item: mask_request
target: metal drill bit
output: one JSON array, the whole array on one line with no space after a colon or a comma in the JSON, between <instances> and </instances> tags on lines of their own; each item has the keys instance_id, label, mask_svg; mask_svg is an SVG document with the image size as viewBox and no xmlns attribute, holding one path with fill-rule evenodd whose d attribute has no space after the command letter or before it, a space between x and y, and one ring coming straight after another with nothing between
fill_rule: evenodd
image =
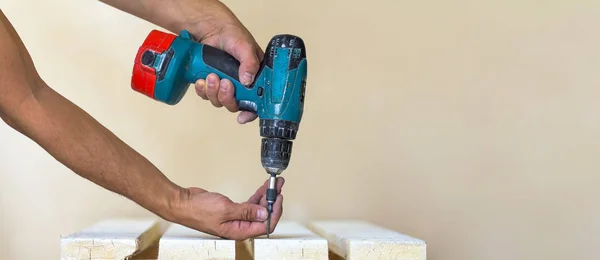
<instances>
[{"instance_id":1,"label":"metal drill bit","mask_svg":"<svg viewBox=\"0 0 600 260\"><path fill-rule=\"evenodd\" d=\"M269 238L270 228L271 217L269 213L269 215L267 221L267 228L266 226L267 232L267 239Z\"/></svg>"},{"instance_id":2,"label":"metal drill bit","mask_svg":"<svg viewBox=\"0 0 600 260\"><path fill-rule=\"evenodd\" d=\"M276 174L272 173L269 180L269 187L267 190L266 199L268 204L267 209L268 209L267 228L266 226L267 232L267 238L269 238L270 228L271 216L273 209L273 205L276 199L277 194L276 189Z\"/></svg>"},{"instance_id":3,"label":"metal drill bit","mask_svg":"<svg viewBox=\"0 0 600 260\"><path fill-rule=\"evenodd\" d=\"M267 238L269 238L270 232L271 217L272 209L272 203L269 202L268 209L267 228L266 226L267 236L266 234Z\"/></svg>"}]
</instances>

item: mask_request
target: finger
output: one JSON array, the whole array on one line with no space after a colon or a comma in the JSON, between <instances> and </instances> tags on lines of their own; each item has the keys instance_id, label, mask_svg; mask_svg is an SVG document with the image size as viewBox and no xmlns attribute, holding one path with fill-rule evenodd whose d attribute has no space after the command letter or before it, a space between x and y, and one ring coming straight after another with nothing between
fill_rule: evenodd
<instances>
[{"instance_id":1,"label":"finger","mask_svg":"<svg viewBox=\"0 0 600 260\"><path fill-rule=\"evenodd\" d=\"M240 41L236 44L231 52L234 57L240 62L239 75L240 82L245 85L248 85L252 83L259 68L259 58L256 52L256 45L247 40L243 41Z\"/></svg>"},{"instance_id":2,"label":"finger","mask_svg":"<svg viewBox=\"0 0 600 260\"><path fill-rule=\"evenodd\" d=\"M275 230L278 223L283 213L283 195L278 195L276 201L273 206L273 211L271 216L270 231L271 233ZM265 226L266 228L266 224L265 222Z\"/></svg>"},{"instance_id":3,"label":"finger","mask_svg":"<svg viewBox=\"0 0 600 260\"><path fill-rule=\"evenodd\" d=\"M261 222L266 220L268 215L267 209L259 205L248 203L235 203L229 210L225 221L234 221L238 220L245 221L259 221Z\"/></svg>"},{"instance_id":4,"label":"finger","mask_svg":"<svg viewBox=\"0 0 600 260\"><path fill-rule=\"evenodd\" d=\"M257 56L260 62L261 61L264 59L264 53L260 46L259 47L258 42L255 47Z\"/></svg>"},{"instance_id":5,"label":"finger","mask_svg":"<svg viewBox=\"0 0 600 260\"><path fill-rule=\"evenodd\" d=\"M237 220L238 221L232 221L222 224L221 229L222 236L231 239L239 240L243 240L254 237L267 234L266 233L267 224L266 221L260 222L241 221ZM271 233L274 231L282 215L283 211L283 196L279 195L275 204L273 212L271 216L271 222L270 229Z\"/></svg>"},{"instance_id":6,"label":"finger","mask_svg":"<svg viewBox=\"0 0 600 260\"><path fill-rule=\"evenodd\" d=\"M208 98L206 94L206 81L202 79L199 79L195 84L195 88L196 92L202 99L207 100L208 100Z\"/></svg>"},{"instance_id":7,"label":"finger","mask_svg":"<svg viewBox=\"0 0 600 260\"><path fill-rule=\"evenodd\" d=\"M238 115L237 120L239 124L245 124L250 122L256 119L257 117L257 115L251 112L247 111L243 111Z\"/></svg>"},{"instance_id":8,"label":"finger","mask_svg":"<svg viewBox=\"0 0 600 260\"><path fill-rule=\"evenodd\" d=\"M207 76L207 83L206 94L211 103L216 107L222 107L222 105L218 100L219 79L217 75L213 73L212 73Z\"/></svg>"},{"instance_id":9,"label":"finger","mask_svg":"<svg viewBox=\"0 0 600 260\"><path fill-rule=\"evenodd\" d=\"M262 186L257 189L255 193L251 196L247 202L255 204L258 204L262 202L266 203L262 206L267 206L265 199L266 197L266 192L268 188L269 183L268 179ZM278 176L276 185L277 195L281 194L282 188L285 182L285 180L283 177L279 177Z\"/></svg>"},{"instance_id":10,"label":"finger","mask_svg":"<svg viewBox=\"0 0 600 260\"><path fill-rule=\"evenodd\" d=\"M237 102L235 101L234 94L235 89L234 88L233 84L230 80L226 79L222 79L220 83L220 86L218 94L218 101L224 106L231 112L236 112L238 109Z\"/></svg>"},{"instance_id":11,"label":"finger","mask_svg":"<svg viewBox=\"0 0 600 260\"><path fill-rule=\"evenodd\" d=\"M273 211L271 216L270 229L269 227L270 235L275 230L278 223L283 213L283 195L278 195L275 203L273 206ZM266 234L267 221L263 222L252 222L248 224L245 230L246 235L250 237L254 237Z\"/></svg>"},{"instance_id":12,"label":"finger","mask_svg":"<svg viewBox=\"0 0 600 260\"><path fill-rule=\"evenodd\" d=\"M260 204L262 200L263 202L266 195L266 190L268 189L269 181L268 179L262 186L257 189L255 193L251 196L247 202L255 204ZM282 177L278 177L277 180L276 186L277 194L281 194L282 188L286 180ZM263 206L267 207L266 202Z\"/></svg>"}]
</instances>

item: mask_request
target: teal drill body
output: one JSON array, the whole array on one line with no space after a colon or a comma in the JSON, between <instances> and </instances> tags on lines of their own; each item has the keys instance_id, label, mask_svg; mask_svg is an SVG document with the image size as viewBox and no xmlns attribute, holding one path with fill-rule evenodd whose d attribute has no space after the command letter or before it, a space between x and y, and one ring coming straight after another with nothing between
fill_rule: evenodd
<instances>
[{"instance_id":1,"label":"teal drill body","mask_svg":"<svg viewBox=\"0 0 600 260\"><path fill-rule=\"evenodd\" d=\"M155 99L171 105L177 104L187 92L189 85L200 79L204 79L211 73L215 73L222 79L229 79L235 87L235 98L242 110L255 112L260 119L267 119L282 120L300 123L303 112L304 95L307 72L307 63L306 58L299 59L305 50L301 48L292 48L277 46L272 42L264 56L272 55L272 67L267 66L263 63L253 84L245 87L238 79L239 62L224 52L213 47L199 43L185 30L173 41L170 47L174 52L164 78L156 81ZM164 58L155 60L154 66L160 66ZM296 63L293 67L289 65Z\"/></svg>"},{"instance_id":2,"label":"teal drill body","mask_svg":"<svg viewBox=\"0 0 600 260\"><path fill-rule=\"evenodd\" d=\"M138 51L134 64L131 84L133 89L155 100L171 105L179 103L188 90L189 86L199 79L204 79L211 73L215 73L222 79L229 79L235 87L235 96L239 109L256 113L258 117L261 140L261 164L270 176L267 196L269 219L276 196L276 177L286 169L290 160L292 149L292 142L295 138L303 115L307 73L306 49L302 38L293 35L283 34L274 36L265 49L265 55L254 81L250 86L243 85L238 77L239 62L231 55L214 47L197 42L189 32L184 30L178 36L154 30L148 36Z\"/></svg>"}]
</instances>

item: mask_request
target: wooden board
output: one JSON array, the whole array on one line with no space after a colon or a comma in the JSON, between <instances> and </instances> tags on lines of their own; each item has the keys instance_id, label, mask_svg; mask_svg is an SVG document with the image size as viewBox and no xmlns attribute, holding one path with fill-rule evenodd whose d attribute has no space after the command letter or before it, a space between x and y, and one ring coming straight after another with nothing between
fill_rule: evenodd
<instances>
[{"instance_id":1,"label":"wooden board","mask_svg":"<svg viewBox=\"0 0 600 260\"><path fill-rule=\"evenodd\" d=\"M377 259L396 260L426 260L426 243L422 240L411 237L407 235L366 222L362 221L345 220L334 220L332 221L316 221L309 224L309 228L329 241L329 247L331 251L347 260Z\"/></svg>"},{"instance_id":2,"label":"wooden board","mask_svg":"<svg viewBox=\"0 0 600 260\"><path fill-rule=\"evenodd\" d=\"M178 224L172 224L162 237L159 242L158 260L200 260L209 259L213 260L217 259L222 260L235 260L236 250L235 240L228 240L217 237L194 230Z\"/></svg>"},{"instance_id":3,"label":"wooden board","mask_svg":"<svg viewBox=\"0 0 600 260\"><path fill-rule=\"evenodd\" d=\"M288 221L280 221L268 240L265 235L259 238L245 240L246 244L251 254L255 260L328 260L328 249L327 240L314 233L299 223Z\"/></svg>"},{"instance_id":4,"label":"wooden board","mask_svg":"<svg viewBox=\"0 0 600 260\"><path fill-rule=\"evenodd\" d=\"M98 260L120 259L135 260L158 260L240 260L244 259L269 260L273 259L282 260L350 260L365 259L426 260L426 243L422 240L363 221L346 220L314 221L307 226L291 221L280 221L275 231L268 239L264 236L244 241L227 240L197 231L177 224L154 220L116 219L102 221L71 235L61 238L61 260L93 259Z\"/></svg>"},{"instance_id":5,"label":"wooden board","mask_svg":"<svg viewBox=\"0 0 600 260\"><path fill-rule=\"evenodd\" d=\"M160 238L162 231L162 223L160 221L151 219L110 219L95 223L95 224L76 233L61 238L61 260L87 260L92 259L97 260L128 259L132 256L146 249Z\"/></svg>"}]
</instances>

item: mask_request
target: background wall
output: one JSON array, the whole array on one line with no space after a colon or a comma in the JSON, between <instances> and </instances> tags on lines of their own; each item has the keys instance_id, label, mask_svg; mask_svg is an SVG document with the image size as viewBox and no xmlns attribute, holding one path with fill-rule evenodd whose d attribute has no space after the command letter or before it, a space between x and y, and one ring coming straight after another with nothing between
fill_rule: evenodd
<instances>
[{"instance_id":1,"label":"background wall","mask_svg":"<svg viewBox=\"0 0 600 260\"><path fill-rule=\"evenodd\" d=\"M305 1L225 0L263 47L275 33L294 33L303 37L308 47L309 75L305 115L286 177L284 218L302 221L321 218L361 218L427 240L429 259L596 259L600 224L599 188L600 117L598 100L600 79L600 1L407 1L309 0ZM1 0L1 7L22 37L44 79L59 92L76 103L163 170L167 176L182 186L197 186L224 193L237 201L245 200L267 177L259 164L257 123L239 126L233 113L214 108L191 91L177 107L164 106L132 91L129 86L131 66L139 44L155 26L95 1ZM2 124L0 128L0 259L54 259L59 257L59 238L104 218L115 216L150 216L146 210L77 176L28 139Z\"/></svg>"}]
</instances>

